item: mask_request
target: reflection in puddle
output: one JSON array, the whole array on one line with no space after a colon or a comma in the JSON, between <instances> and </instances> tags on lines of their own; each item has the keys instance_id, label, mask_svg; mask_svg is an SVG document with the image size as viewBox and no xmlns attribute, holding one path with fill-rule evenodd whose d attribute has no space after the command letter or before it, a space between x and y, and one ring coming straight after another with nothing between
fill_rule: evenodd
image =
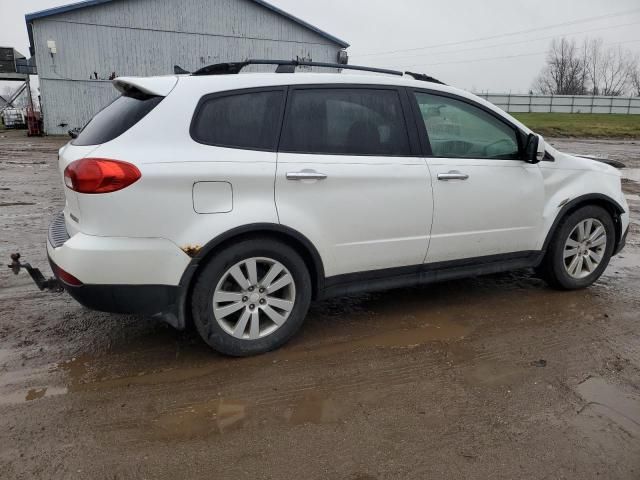
<instances>
[{"instance_id":1,"label":"reflection in puddle","mask_svg":"<svg viewBox=\"0 0 640 480\"><path fill-rule=\"evenodd\" d=\"M207 402L186 406L164 413L154 420L155 436L160 439L206 437L212 435L226 434L242 429L250 422L274 421L280 423L291 425L319 424L335 422L340 418L338 404L329 399L313 395L298 400L287 406L273 410L265 407L260 408L247 402L225 399L215 399Z\"/></svg>"},{"instance_id":2,"label":"reflection in puddle","mask_svg":"<svg viewBox=\"0 0 640 480\"><path fill-rule=\"evenodd\" d=\"M187 406L165 414L156 419L155 423L159 430L158 436L170 438L175 437L185 438L207 436L213 434L223 434L242 427L247 415L247 404L243 402L223 399L216 399L208 402Z\"/></svg>"},{"instance_id":3,"label":"reflection in puddle","mask_svg":"<svg viewBox=\"0 0 640 480\"><path fill-rule=\"evenodd\" d=\"M317 424L328 423L337 421L339 417L339 412L336 404L330 399L315 396L311 396L302 399L297 402L286 411L284 417L287 422L292 425Z\"/></svg>"}]
</instances>

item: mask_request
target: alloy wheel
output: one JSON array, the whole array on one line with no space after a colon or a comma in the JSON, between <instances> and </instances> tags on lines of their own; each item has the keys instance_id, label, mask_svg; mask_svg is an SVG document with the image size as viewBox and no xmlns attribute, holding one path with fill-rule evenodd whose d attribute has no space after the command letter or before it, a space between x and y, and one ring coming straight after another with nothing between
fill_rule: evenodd
<instances>
[{"instance_id":1,"label":"alloy wheel","mask_svg":"<svg viewBox=\"0 0 640 480\"><path fill-rule=\"evenodd\" d=\"M563 252L564 265L567 272L572 278L581 279L589 276L596 270L602 261L604 256L607 243L607 236L605 227L600 221L594 218L588 218L579 222L566 240Z\"/></svg>"},{"instance_id":2,"label":"alloy wheel","mask_svg":"<svg viewBox=\"0 0 640 480\"><path fill-rule=\"evenodd\" d=\"M246 340L257 340L268 336L284 325L295 305L296 289L294 278L283 264L273 259L260 257L255 257L241 261L226 271L215 289L213 297L213 316L224 331L236 338Z\"/></svg>"}]
</instances>

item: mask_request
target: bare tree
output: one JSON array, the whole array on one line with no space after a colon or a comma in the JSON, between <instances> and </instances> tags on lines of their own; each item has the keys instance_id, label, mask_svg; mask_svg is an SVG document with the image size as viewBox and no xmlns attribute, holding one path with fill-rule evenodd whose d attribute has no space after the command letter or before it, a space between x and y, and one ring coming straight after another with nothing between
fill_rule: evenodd
<instances>
[{"instance_id":1,"label":"bare tree","mask_svg":"<svg viewBox=\"0 0 640 480\"><path fill-rule=\"evenodd\" d=\"M627 92L635 66L634 58L628 51L624 51L621 47L605 49L602 46L602 39L591 41L588 56L587 54L588 62L589 78L591 85L591 90L594 95L615 96L619 96L623 95Z\"/></svg>"},{"instance_id":2,"label":"bare tree","mask_svg":"<svg viewBox=\"0 0 640 480\"><path fill-rule=\"evenodd\" d=\"M636 65L636 69L632 72L631 79L632 91L632 95L640 97L640 65ZM638 63L637 60L636 63Z\"/></svg>"},{"instance_id":3,"label":"bare tree","mask_svg":"<svg viewBox=\"0 0 640 480\"><path fill-rule=\"evenodd\" d=\"M534 90L544 94L582 95L586 94L610 96L619 96L624 95L634 88L634 79L638 74L638 60L628 51L624 50L620 47L614 48L605 48L602 39L585 39L581 48L577 47L575 42L562 38L553 40L547 56L547 64L534 83Z\"/></svg>"},{"instance_id":4,"label":"bare tree","mask_svg":"<svg viewBox=\"0 0 640 480\"><path fill-rule=\"evenodd\" d=\"M585 88L584 81L586 77L585 72L585 63L576 45L575 41L571 41L564 38L553 40L549 51L547 55L547 64L537 79L534 85L535 89L544 94L571 95L580 95L585 93Z\"/></svg>"},{"instance_id":5,"label":"bare tree","mask_svg":"<svg viewBox=\"0 0 640 480\"><path fill-rule=\"evenodd\" d=\"M600 95L599 87L601 82L600 79L602 53L603 47L603 41L600 37L599 39L586 39L584 47L586 63L585 67L590 85L589 93L593 95Z\"/></svg>"}]
</instances>

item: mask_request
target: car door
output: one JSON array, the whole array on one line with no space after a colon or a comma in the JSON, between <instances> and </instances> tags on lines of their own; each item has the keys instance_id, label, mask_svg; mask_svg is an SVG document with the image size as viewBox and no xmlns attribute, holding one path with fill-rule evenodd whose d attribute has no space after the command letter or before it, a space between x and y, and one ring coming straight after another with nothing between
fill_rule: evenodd
<instances>
[{"instance_id":1,"label":"car door","mask_svg":"<svg viewBox=\"0 0 640 480\"><path fill-rule=\"evenodd\" d=\"M535 250L541 228L544 199L544 184L539 166L521 160L522 136L518 129L497 113L468 99L440 92L415 90L412 99L432 178L434 198L434 211L430 245L426 262L431 263L524 252Z\"/></svg>"},{"instance_id":2,"label":"car door","mask_svg":"<svg viewBox=\"0 0 640 480\"><path fill-rule=\"evenodd\" d=\"M429 172L425 159L421 157L416 130L406 92L396 87L332 85L290 87L277 161L276 204L280 222L306 236L317 248L322 258L326 277L333 277L338 275L422 264L427 250L433 204Z\"/></svg>"}]
</instances>

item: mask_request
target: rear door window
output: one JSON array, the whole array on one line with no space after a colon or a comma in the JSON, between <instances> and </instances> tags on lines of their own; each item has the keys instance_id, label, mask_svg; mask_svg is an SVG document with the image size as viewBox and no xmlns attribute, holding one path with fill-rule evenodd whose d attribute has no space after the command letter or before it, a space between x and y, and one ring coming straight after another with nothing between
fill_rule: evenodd
<instances>
[{"instance_id":1,"label":"rear door window","mask_svg":"<svg viewBox=\"0 0 640 480\"><path fill-rule=\"evenodd\" d=\"M217 94L204 98L197 109L191 127L192 138L197 142L209 145L225 147L269 151L276 151L284 101L284 90L275 90L233 94L221 96Z\"/></svg>"},{"instance_id":2,"label":"rear door window","mask_svg":"<svg viewBox=\"0 0 640 480\"><path fill-rule=\"evenodd\" d=\"M164 97L148 95L141 92L130 92L122 95L94 116L71 143L80 146L99 145L110 141L121 135L135 125L158 105Z\"/></svg>"},{"instance_id":3,"label":"rear door window","mask_svg":"<svg viewBox=\"0 0 640 480\"><path fill-rule=\"evenodd\" d=\"M293 89L290 95L289 102L290 106L285 120L280 147L282 152L345 155L392 156L407 156L411 154L406 124L398 91L394 89L341 88Z\"/></svg>"}]
</instances>

